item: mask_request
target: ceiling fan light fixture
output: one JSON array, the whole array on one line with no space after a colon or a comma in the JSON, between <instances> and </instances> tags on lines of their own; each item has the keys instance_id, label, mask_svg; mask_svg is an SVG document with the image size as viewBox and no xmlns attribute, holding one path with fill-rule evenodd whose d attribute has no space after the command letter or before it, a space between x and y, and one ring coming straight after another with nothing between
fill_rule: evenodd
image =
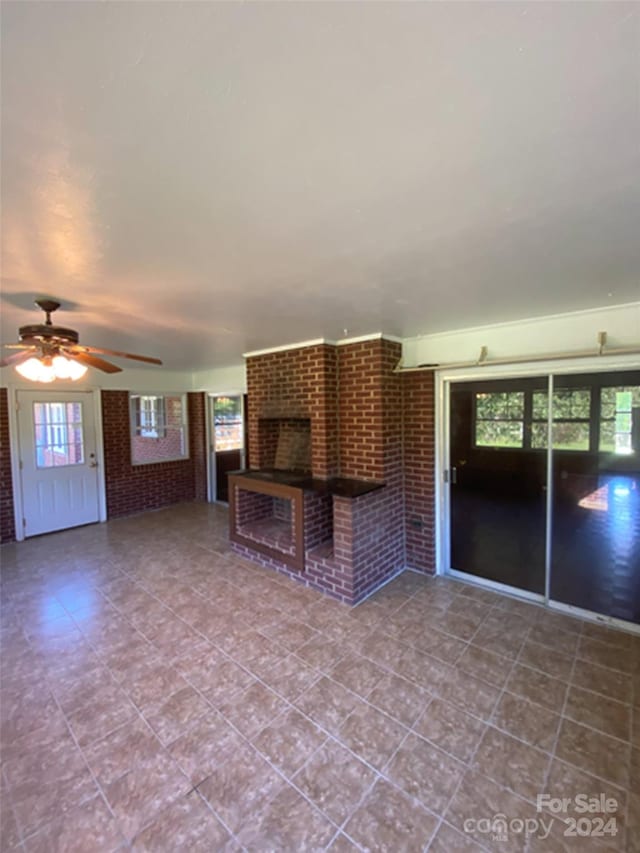
<instances>
[{"instance_id":1,"label":"ceiling fan light fixture","mask_svg":"<svg viewBox=\"0 0 640 853\"><path fill-rule=\"evenodd\" d=\"M50 383L57 379L70 379L75 382L87 373L87 367L83 365L59 355L53 357L46 355L41 357L32 357L15 367L16 371L27 380L42 383Z\"/></svg>"},{"instance_id":2,"label":"ceiling fan light fixture","mask_svg":"<svg viewBox=\"0 0 640 853\"><path fill-rule=\"evenodd\" d=\"M52 364L57 378L62 379L70 379L75 382L86 374L88 367L74 360L69 359L61 355L55 355L52 360Z\"/></svg>"}]
</instances>

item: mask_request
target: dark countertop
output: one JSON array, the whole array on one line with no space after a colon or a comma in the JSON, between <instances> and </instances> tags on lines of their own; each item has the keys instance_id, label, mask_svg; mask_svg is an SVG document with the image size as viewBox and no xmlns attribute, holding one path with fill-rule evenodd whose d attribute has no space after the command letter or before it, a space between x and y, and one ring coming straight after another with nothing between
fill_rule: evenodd
<instances>
[{"instance_id":1,"label":"dark countertop","mask_svg":"<svg viewBox=\"0 0 640 853\"><path fill-rule=\"evenodd\" d=\"M272 469L263 469L259 470L245 469L229 472L230 475L241 476L251 479L291 486L321 494L350 498L356 498L381 488L386 484L382 482L343 478L333 478L326 480L312 477L310 474Z\"/></svg>"}]
</instances>

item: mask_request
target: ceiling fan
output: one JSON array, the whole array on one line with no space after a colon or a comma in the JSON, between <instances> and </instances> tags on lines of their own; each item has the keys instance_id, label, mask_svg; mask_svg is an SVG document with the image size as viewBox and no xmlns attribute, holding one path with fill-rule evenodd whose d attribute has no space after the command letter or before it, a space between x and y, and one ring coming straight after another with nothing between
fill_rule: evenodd
<instances>
[{"instance_id":1,"label":"ceiling fan","mask_svg":"<svg viewBox=\"0 0 640 853\"><path fill-rule=\"evenodd\" d=\"M60 302L48 299L38 299L34 302L46 315L45 323L25 326L19 328L20 343L4 345L8 348L21 350L0 360L0 367L13 365L25 378L47 382L59 378L77 379L85 373L88 367L96 368L106 373L121 372L121 368L95 354L131 359L151 364L162 365L161 359L96 347L80 345L78 332L73 329L52 325L51 314L60 307Z\"/></svg>"}]
</instances>

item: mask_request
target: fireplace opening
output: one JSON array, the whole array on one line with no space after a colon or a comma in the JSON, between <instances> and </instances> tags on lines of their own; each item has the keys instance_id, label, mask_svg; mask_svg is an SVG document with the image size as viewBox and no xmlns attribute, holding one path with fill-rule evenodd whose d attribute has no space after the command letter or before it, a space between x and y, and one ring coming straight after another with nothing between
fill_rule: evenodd
<instances>
[{"instance_id":1,"label":"fireplace opening","mask_svg":"<svg viewBox=\"0 0 640 853\"><path fill-rule=\"evenodd\" d=\"M302 571L304 567L304 502L302 489L275 482L256 480L240 474L229 477L232 498L230 506L231 534L232 541L248 546L261 553L278 559L296 571Z\"/></svg>"},{"instance_id":2,"label":"fireplace opening","mask_svg":"<svg viewBox=\"0 0 640 853\"><path fill-rule=\"evenodd\" d=\"M271 469L301 473L312 473L311 444L311 420L304 418L260 418L259 423L260 453L260 468Z\"/></svg>"}]
</instances>

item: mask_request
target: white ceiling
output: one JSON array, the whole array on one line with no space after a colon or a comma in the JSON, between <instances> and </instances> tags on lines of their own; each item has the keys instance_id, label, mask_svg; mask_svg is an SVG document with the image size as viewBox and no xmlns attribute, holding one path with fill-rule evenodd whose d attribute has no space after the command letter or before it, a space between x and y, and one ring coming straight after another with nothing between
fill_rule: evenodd
<instances>
[{"instance_id":1,"label":"white ceiling","mask_svg":"<svg viewBox=\"0 0 640 853\"><path fill-rule=\"evenodd\" d=\"M170 369L197 369L237 363L242 352L320 336L335 339L377 331L406 336L633 301L640 296L640 132L639 85L640 7L637 3L117 3L3 2L2 7L3 341L14 340L18 324L40 322L32 298L52 294L67 305L55 320L80 330L81 342L159 355Z\"/></svg>"}]
</instances>

